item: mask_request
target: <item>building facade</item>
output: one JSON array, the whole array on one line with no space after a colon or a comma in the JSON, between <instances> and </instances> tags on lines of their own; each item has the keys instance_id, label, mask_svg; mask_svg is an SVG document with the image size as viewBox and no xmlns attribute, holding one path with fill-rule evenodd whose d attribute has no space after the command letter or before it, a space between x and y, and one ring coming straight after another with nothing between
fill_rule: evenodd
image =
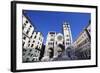
<instances>
[{"instance_id":1,"label":"building facade","mask_svg":"<svg viewBox=\"0 0 100 73\"><path fill-rule=\"evenodd\" d=\"M79 59L90 59L91 57L91 31L90 33L91 29L91 25L89 24L80 34L76 40L74 41L73 45L75 49L75 54L78 58Z\"/></svg>"},{"instance_id":2,"label":"building facade","mask_svg":"<svg viewBox=\"0 0 100 73\"><path fill-rule=\"evenodd\" d=\"M55 41L55 45L54 52L55 50L54 58L57 57L58 57L60 51L61 53L61 51L65 49L61 47L65 46L64 45L64 38L62 33L58 33L57 35L56 33Z\"/></svg>"},{"instance_id":3,"label":"building facade","mask_svg":"<svg viewBox=\"0 0 100 73\"><path fill-rule=\"evenodd\" d=\"M23 43L23 48L28 48L27 44L28 46L28 42L30 39L31 34L34 32L34 28L25 16L23 14L22 19L22 35L23 39L22 37L23 41L22 39Z\"/></svg>"},{"instance_id":4,"label":"building facade","mask_svg":"<svg viewBox=\"0 0 100 73\"><path fill-rule=\"evenodd\" d=\"M48 32L47 38L46 42L45 53L44 57L50 56L50 58L54 58L58 57L59 53L60 53L64 50L68 48L67 47L71 46L72 42L72 36L71 32L70 25L65 22L64 22L62 26L63 30L62 29L63 33L64 34L60 33L52 32Z\"/></svg>"},{"instance_id":5,"label":"building facade","mask_svg":"<svg viewBox=\"0 0 100 73\"><path fill-rule=\"evenodd\" d=\"M36 28L32 25L28 19L28 18L23 15L22 20L23 21L22 28L22 42L23 52L22 59L23 57L23 62L30 62L39 61L39 59L42 47L43 40L43 36L41 32L39 32L35 31Z\"/></svg>"}]
</instances>

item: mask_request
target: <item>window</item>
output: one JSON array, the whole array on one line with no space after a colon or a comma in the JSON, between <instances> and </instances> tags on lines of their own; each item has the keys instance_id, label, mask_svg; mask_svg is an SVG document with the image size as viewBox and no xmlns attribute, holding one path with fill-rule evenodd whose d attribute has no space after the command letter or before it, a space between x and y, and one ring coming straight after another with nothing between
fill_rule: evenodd
<instances>
[{"instance_id":1,"label":"window","mask_svg":"<svg viewBox=\"0 0 100 73\"><path fill-rule=\"evenodd\" d=\"M23 48L23 52L26 52L28 50L24 49Z\"/></svg>"},{"instance_id":2,"label":"window","mask_svg":"<svg viewBox=\"0 0 100 73\"><path fill-rule=\"evenodd\" d=\"M36 49L35 52L38 52Z\"/></svg>"},{"instance_id":3,"label":"window","mask_svg":"<svg viewBox=\"0 0 100 73\"><path fill-rule=\"evenodd\" d=\"M30 53L32 50L33 49L30 49Z\"/></svg>"},{"instance_id":4,"label":"window","mask_svg":"<svg viewBox=\"0 0 100 73\"><path fill-rule=\"evenodd\" d=\"M34 34L34 31L31 33Z\"/></svg>"},{"instance_id":5,"label":"window","mask_svg":"<svg viewBox=\"0 0 100 73\"><path fill-rule=\"evenodd\" d=\"M26 23L24 23L24 26L26 26Z\"/></svg>"},{"instance_id":6,"label":"window","mask_svg":"<svg viewBox=\"0 0 100 73\"><path fill-rule=\"evenodd\" d=\"M63 43L64 45L64 40Z\"/></svg>"},{"instance_id":7,"label":"window","mask_svg":"<svg viewBox=\"0 0 100 73\"><path fill-rule=\"evenodd\" d=\"M42 38L41 41L42 43Z\"/></svg>"},{"instance_id":8,"label":"window","mask_svg":"<svg viewBox=\"0 0 100 73\"><path fill-rule=\"evenodd\" d=\"M40 38L39 36L39 40L42 40Z\"/></svg>"},{"instance_id":9,"label":"window","mask_svg":"<svg viewBox=\"0 0 100 73\"><path fill-rule=\"evenodd\" d=\"M54 36L52 33L51 36Z\"/></svg>"},{"instance_id":10,"label":"window","mask_svg":"<svg viewBox=\"0 0 100 73\"><path fill-rule=\"evenodd\" d=\"M35 42L33 39L33 44Z\"/></svg>"},{"instance_id":11,"label":"window","mask_svg":"<svg viewBox=\"0 0 100 73\"><path fill-rule=\"evenodd\" d=\"M57 45L57 42L56 43Z\"/></svg>"},{"instance_id":12,"label":"window","mask_svg":"<svg viewBox=\"0 0 100 73\"><path fill-rule=\"evenodd\" d=\"M66 35L66 37L69 37L69 35Z\"/></svg>"},{"instance_id":13,"label":"window","mask_svg":"<svg viewBox=\"0 0 100 73\"><path fill-rule=\"evenodd\" d=\"M48 43L48 45L53 45L53 43Z\"/></svg>"},{"instance_id":14,"label":"window","mask_svg":"<svg viewBox=\"0 0 100 73\"><path fill-rule=\"evenodd\" d=\"M29 26L28 31L31 29Z\"/></svg>"},{"instance_id":15,"label":"window","mask_svg":"<svg viewBox=\"0 0 100 73\"><path fill-rule=\"evenodd\" d=\"M67 27L68 28L69 28L68 24Z\"/></svg>"},{"instance_id":16,"label":"window","mask_svg":"<svg viewBox=\"0 0 100 73\"><path fill-rule=\"evenodd\" d=\"M30 40L27 42L30 43Z\"/></svg>"},{"instance_id":17,"label":"window","mask_svg":"<svg viewBox=\"0 0 100 73\"><path fill-rule=\"evenodd\" d=\"M30 53L27 54L30 55Z\"/></svg>"},{"instance_id":18,"label":"window","mask_svg":"<svg viewBox=\"0 0 100 73\"><path fill-rule=\"evenodd\" d=\"M30 46L33 47L33 44Z\"/></svg>"},{"instance_id":19,"label":"window","mask_svg":"<svg viewBox=\"0 0 100 73\"><path fill-rule=\"evenodd\" d=\"M37 57L36 53L35 55L34 53L34 57Z\"/></svg>"},{"instance_id":20,"label":"window","mask_svg":"<svg viewBox=\"0 0 100 73\"><path fill-rule=\"evenodd\" d=\"M29 32L29 30L27 30L26 34L30 33Z\"/></svg>"},{"instance_id":21,"label":"window","mask_svg":"<svg viewBox=\"0 0 100 73\"><path fill-rule=\"evenodd\" d=\"M50 39L50 41L54 41L54 39Z\"/></svg>"},{"instance_id":22,"label":"window","mask_svg":"<svg viewBox=\"0 0 100 73\"><path fill-rule=\"evenodd\" d=\"M23 47L25 43L26 42L23 42Z\"/></svg>"},{"instance_id":23,"label":"window","mask_svg":"<svg viewBox=\"0 0 100 73\"><path fill-rule=\"evenodd\" d=\"M71 44L67 42L66 45L67 45Z\"/></svg>"},{"instance_id":24,"label":"window","mask_svg":"<svg viewBox=\"0 0 100 73\"><path fill-rule=\"evenodd\" d=\"M35 40L36 36L36 34L34 38Z\"/></svg>"},{"instance_id":25,"label":"window","mask_svg":"<svg viewBox=\"0 0 100 73\"><path fill-rule=\"evenodd\" d=\"M37 31L36 34L38 34Z\"/></svg>"},{"instance_id":26,"label":"window","mask_svg":"<svg viewBox=\"0 0 100 73\"><path fill-rule=\"evenodd\" d=\"M51 35L56 33L54 32L50 32Z\"/></svg>"},{"instance_id":27,"label":"window","mask_svg":"<svg viewBox=\"0 0 100 73\"><path fill-rule=\"evenodd\" d=\"M26 38L24 35L23 39L25 40Z\"/></svg>"},{"instance_id":28,"label":"window","mask_svg":"<svg viewBox=\"0 0 100 73\"><path fill-rule=\"evenodd\" d=\"M34 61L34 58L31 60Z\"/></svg>"},{"instance_id":29,"label":"window","mask_svg":"<svg viewBox=\"0 0 100 73\"><path fill-rule=\"evenodd\" d=\"M32 54L29 56L32 57L34 55Z\"/></svg>"},{"instance_id":30,"label":"window","mask_svg":"<svg viewBox=\"0 0 100 73\"><path fill-rule=\"evenodd\" d=\"M69 39L65 40L68 41L69 41Z\"/></svg>"},{"instance_id":31,"label":"window","mask_svg":"<svg viewBox=\"0 0 100 73\"><path fill-rule=\"evenodd\" d=\"M32 38L32 34L31 37L29 38Z\"/></svg>"},{"instance_id":32,"label":"window","mask_svg":"<svg viewBox=\"0 0 100 73\"><path fill-rule=\"evenodd\" d=\"M27 19L26 22L27 23L28 23Z\"/></svg>"},{"instance_id":33,"label":"window","mask_svg":"<svg viewBox=\"0 0 100 73\"><path fill-rule=\"evenodd\" d=\"M24 26L22 26L22 29L24 29Z\"/></svg>"},{"instance_id":34,"label":"window","mask_svg":"<svg viewBox=\"0 0 100 73\"><path fill-rule=\"evenodd\" d=\"M84 34L84 38L86 35L87 34Z\"/></svg>"},{"instance_id":35,"label":"window","mask_svg":"<svg viewBox=\"0 0 100 73\"><path fill-rule=\"evenodd\" d=\"M27 58L26 61L29 61L29 58Z\"/></svg>"},{"instance_id":36,"label":"window","mask_svg":"<svg viewBox=\"0 0 100 73\"><path fill-rule=\"evenodd\" d=\"M30 25L30 29L32 26L33 25Z\"/></svg>"},{"instance_id":37,"label":"window","mask_svg":"<svg viewBox=\"0 0 100 73\"><path fill-rule=\"evenodd\" d=\"M26 53L23 53L23 57L25 54Z\"/></svg>"}]
</instances>

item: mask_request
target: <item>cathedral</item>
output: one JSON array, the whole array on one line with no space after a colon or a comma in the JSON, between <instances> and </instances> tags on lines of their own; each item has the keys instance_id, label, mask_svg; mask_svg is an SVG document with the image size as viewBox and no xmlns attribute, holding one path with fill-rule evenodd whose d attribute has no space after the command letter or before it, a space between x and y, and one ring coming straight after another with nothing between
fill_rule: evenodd
<instances>
[{"instance_id":1,"label":"cathedral","mask_svg":"<svg viewBox=\"0 0 100 73\"><path fill-rule=\"evenodd\" d=\"M46 41L45 50L44 54L43 61L49 61L51 59L52 60L54 58L58 57L59 54L63 51L67 49L67 47L71 46L71 45L73 41L72 42L72 37L70 25L66 22L65 21L62 25L63 30L62 31L64 32L60 33L55 33L57 32L53 31L48 32L47 38Z\"/></svg>"}]
</instances>

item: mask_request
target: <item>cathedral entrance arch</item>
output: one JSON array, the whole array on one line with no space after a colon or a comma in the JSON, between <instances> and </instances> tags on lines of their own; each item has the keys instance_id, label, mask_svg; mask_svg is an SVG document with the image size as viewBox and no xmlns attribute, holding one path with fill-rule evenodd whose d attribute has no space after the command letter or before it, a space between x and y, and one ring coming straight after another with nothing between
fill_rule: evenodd
<instances>
[{"instance_id":1,"label":"cathedral entrance arch","mask_svg":"<svg viewBox=\"0 0 100 73\"><path fill-rule=\"evenodd\" d=\"M49 48L49 57L52 58L53 58L54 54L54 52L53 48Z\"/></svg>"}]
</instances>

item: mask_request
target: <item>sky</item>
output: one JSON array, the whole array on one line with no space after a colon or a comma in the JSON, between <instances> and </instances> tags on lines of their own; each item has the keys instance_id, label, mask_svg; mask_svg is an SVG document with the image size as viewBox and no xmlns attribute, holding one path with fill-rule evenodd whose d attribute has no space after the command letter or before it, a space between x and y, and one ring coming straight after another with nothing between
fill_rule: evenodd
<instances>
[{"instance_id":1,"label":"sky","mask_svg":"<svg viewBox=\"0 0 100 73\"><path fill-rule=\"evenodd\" d=\"M54 31L58 33L63 33L62 30L62 26L63 22L65 22L66 20L67 24L68 22L71 28L72 37L73 41L77 38L80 33L81 31L82 33L83 28L85 28L89 23L90 18L91 20L91 14L89 13L84 13L80 12L82 13L77 12L79 13L75 12L57 12L53 11L55 12L51 11L42 11L28 10L24 10L23 13L26 17L27 16L30 21L31 21L32 25L36 27L37 31L42 32L44 39L44 44L46 41L47 35L49 31Z\"/></svg>"}]
</instances>

